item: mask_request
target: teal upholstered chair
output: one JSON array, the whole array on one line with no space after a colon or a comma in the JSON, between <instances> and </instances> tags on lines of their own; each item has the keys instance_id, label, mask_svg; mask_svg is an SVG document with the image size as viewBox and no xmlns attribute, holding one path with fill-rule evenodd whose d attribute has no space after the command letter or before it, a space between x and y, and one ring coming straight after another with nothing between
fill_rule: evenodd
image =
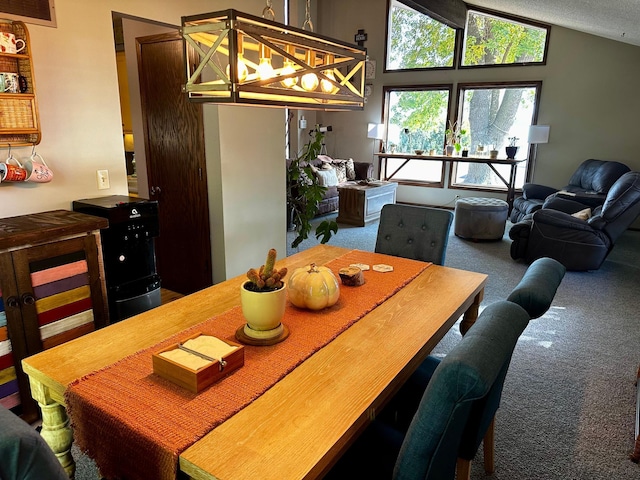
<instances>
[{"instance_id":1,"label":"teal upholstered chair","mask_svg":"<svg viewBox=\"0 0 640 480\"><path fill-rule=\"evenodd\" d=\"M500 392L517 339L528 324L529 316L523 308L511 302L501 301L488 306L478 318L475 324L442 361L434 363L435 367L418 407L405 435L400 431L381 421L375 421L347 453L341 459L327 477L331 479L354 478L390 478L406 480L438 480L455 478L458 453L470 419L486 402L496 400L495 392ZM428 362L436 360L431 357Z\"/></svg>"},{"instance_id":2,"label":"teal upholstered chair","mask_svg":"<svg viewBox=\"0 0 640 480\"><path fill-rule=\"evenodd\" d=\"M470 475L470 463L484 439L485 471L493 473L493 437L494 417L500 403L504 381L515 344L530 319L539 317L549 309L566 269L556 260L545 258L532 263L509 297L509 301L501 301L488 306L465 336L443 360L430 356L417 370L387 407L331 472L329 478L347 478L364 474L371 478L391 478L394 463L393 479L454 479L468 479Z\"/></svg>"},{"instance_id":3,"label":"teal upholstered chair","mask_svg":"<svg viewBox=\"0 0 640 480\"><path fill-rule=\"evenodd\" d=\"M5 480L68 480L68 476L65 472L54 453L41 437L38 432L21 419L5 408L0 405L0 479Z\"/></svg>"},{"instance_id":4,"label":"teal upholstered chair","mask_svg":"<svg viewBox=\"0 0 640 480\"><path fill-rule=\"evenodd\" d=\"M494 472L494 432L495 414L499 406L504 378L500 382L496 382L485 399L476 402L462 438L458 453L458 479L468 478L470 473L470 463L479 448L480 443L484 442L484 466L487 473ZM550 258L541 258L531 264L520 281L508 296L507 300L523 308L531 319L540 317L550 308L558 288L567 270L560 262ZM407 382L389 407L393 414L392 425L401 430L405 430L418 406L419 400L439 363L439 358L428 357ZM387 411L387 422L390 415Z\"/></svg>"},{"instance_id":5,"label":"teal upholstered chair","mask_svg":"<svg viewBox=\"0 0 640 480\"><path fill-rule=\"evenodd\" d=\"M439 265L444 264L450 228L453 220L453 213L447 210L427 207L397 204L387 204L382 208L375 247L375 252L429 262Z\"/></svg>"},{"instance_id":6,"label":"teal upholstered chair","mask_svg":"<svg viewBox=\"0 0 640 480\"><path fill-rule=\"evenodd\" d=\"M559 261L545 257L536 260L530 265L520 281L507 298L507 300L520 305L527 311L532 319L538 318L544 314L550 307L559 286L566 272L566 268Z\"/></svg>"}]
</instances>

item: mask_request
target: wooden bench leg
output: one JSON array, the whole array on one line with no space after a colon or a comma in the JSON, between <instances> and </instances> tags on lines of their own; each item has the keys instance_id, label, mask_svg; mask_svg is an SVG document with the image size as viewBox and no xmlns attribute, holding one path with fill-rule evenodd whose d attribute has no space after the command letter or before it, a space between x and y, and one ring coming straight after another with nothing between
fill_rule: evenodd
<instances>
[{"instance_id":1,"label":"wooden bench leg","mask_svg":"<svg viewBox=\"0 0 640 480\"><path fill-rule=\"evenodd\" d=\"M483 440L484 462L485 472L488 474L493 474L495 469L494 464L494 437L495 415L486 432Z\"/></svg>"},{"instance_id":2,"label":"wooden bench leg","mask_svg":"<svg viewBox=\"0 0 640 480\"><path fill-rule=\"evenodd\" d=\"M457 460L456 471L456 480L470 480L471 467L471 463L469 460L463 459L459 457Z\"/></svg>"}]
</instances>

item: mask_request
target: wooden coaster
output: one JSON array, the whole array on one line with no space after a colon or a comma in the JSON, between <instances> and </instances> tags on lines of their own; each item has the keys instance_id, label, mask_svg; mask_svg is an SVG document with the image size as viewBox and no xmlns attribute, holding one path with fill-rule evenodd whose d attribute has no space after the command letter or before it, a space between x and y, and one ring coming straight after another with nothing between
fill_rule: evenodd
<instances>
[{"instance_id":1,"label":"wooden coaster","mask_svg":"<svg viewBox=\"0 0 640 480\"><path fill-rule=\"evenodd\" d=\"M384 264L378 264L372 266L372 269L377 272L382 272L382 273L386 272L390 272L394 270L392 266Z\"/></svg>"},{"instance_id":2,"label":"wooden coaster","mask_svg":"<svg viewBox=\"0 0 640 480\"><path fill-rule=\"evenodd\" d=\"M236 330L235 336L237 340L241 343L248 345L257 346L267 346L276 344L281 342L285 340L289 335L289 330L287 326L283 322L283 330L280 335L271 338L263 339L254 338L247 335L244 330L245 325L243 325Z\"/></svg>"},{"instance_id":3,"label":"wooden coaster","mask_svg":"<svg viewBox=\"0 0 640 480\"><path fill-rule=\"evenodd\" d=\"M350 264L350 266L359 268L363 271L368 271L370 268L369 264L355 263L354 264Z\"/></svg>"}]
</instances>

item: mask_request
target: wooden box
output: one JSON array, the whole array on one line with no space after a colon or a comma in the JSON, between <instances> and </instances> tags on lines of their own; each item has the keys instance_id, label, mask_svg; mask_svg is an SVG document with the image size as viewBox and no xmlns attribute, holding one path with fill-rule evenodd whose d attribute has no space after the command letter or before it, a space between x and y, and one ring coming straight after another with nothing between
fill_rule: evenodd
<instances>
[{"instance_id":1,"label":"wooden box","mask_svg":"<svg viewBox=\"0 0 640 480\"><path fill-rule=\"evenodd\" d=\"M174 383L195 393L199 393L220 379L244 365L244 346L227 340L222 341L229 345L239 347L222 358L223 364L217 361L195 370L180 364L158 354L168 351L179 348L179 344L172 345L157 352L152 355L153 367L154 373ZM184 339L182 343L194 338L199 337L202 333L198 333Z\"/></svg>"}]
</instances>

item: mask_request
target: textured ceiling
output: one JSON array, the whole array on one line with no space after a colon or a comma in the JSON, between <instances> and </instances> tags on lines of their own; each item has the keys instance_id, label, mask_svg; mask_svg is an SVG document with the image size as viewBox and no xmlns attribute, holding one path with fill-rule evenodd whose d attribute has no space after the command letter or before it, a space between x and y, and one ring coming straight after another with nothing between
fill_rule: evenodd
<instances>
[{"instance_id":1,"label":"textured ceiling","mask_svg":"<svg viewBox=\"0 0 640 480\"><path fill-rule=\"evenodd\" d=\"M516 15L539 21L543 23L560 26L630 44L640 46L640 0L471 0L466 0L467 4Z\"/></svg>"}]
</instances>

